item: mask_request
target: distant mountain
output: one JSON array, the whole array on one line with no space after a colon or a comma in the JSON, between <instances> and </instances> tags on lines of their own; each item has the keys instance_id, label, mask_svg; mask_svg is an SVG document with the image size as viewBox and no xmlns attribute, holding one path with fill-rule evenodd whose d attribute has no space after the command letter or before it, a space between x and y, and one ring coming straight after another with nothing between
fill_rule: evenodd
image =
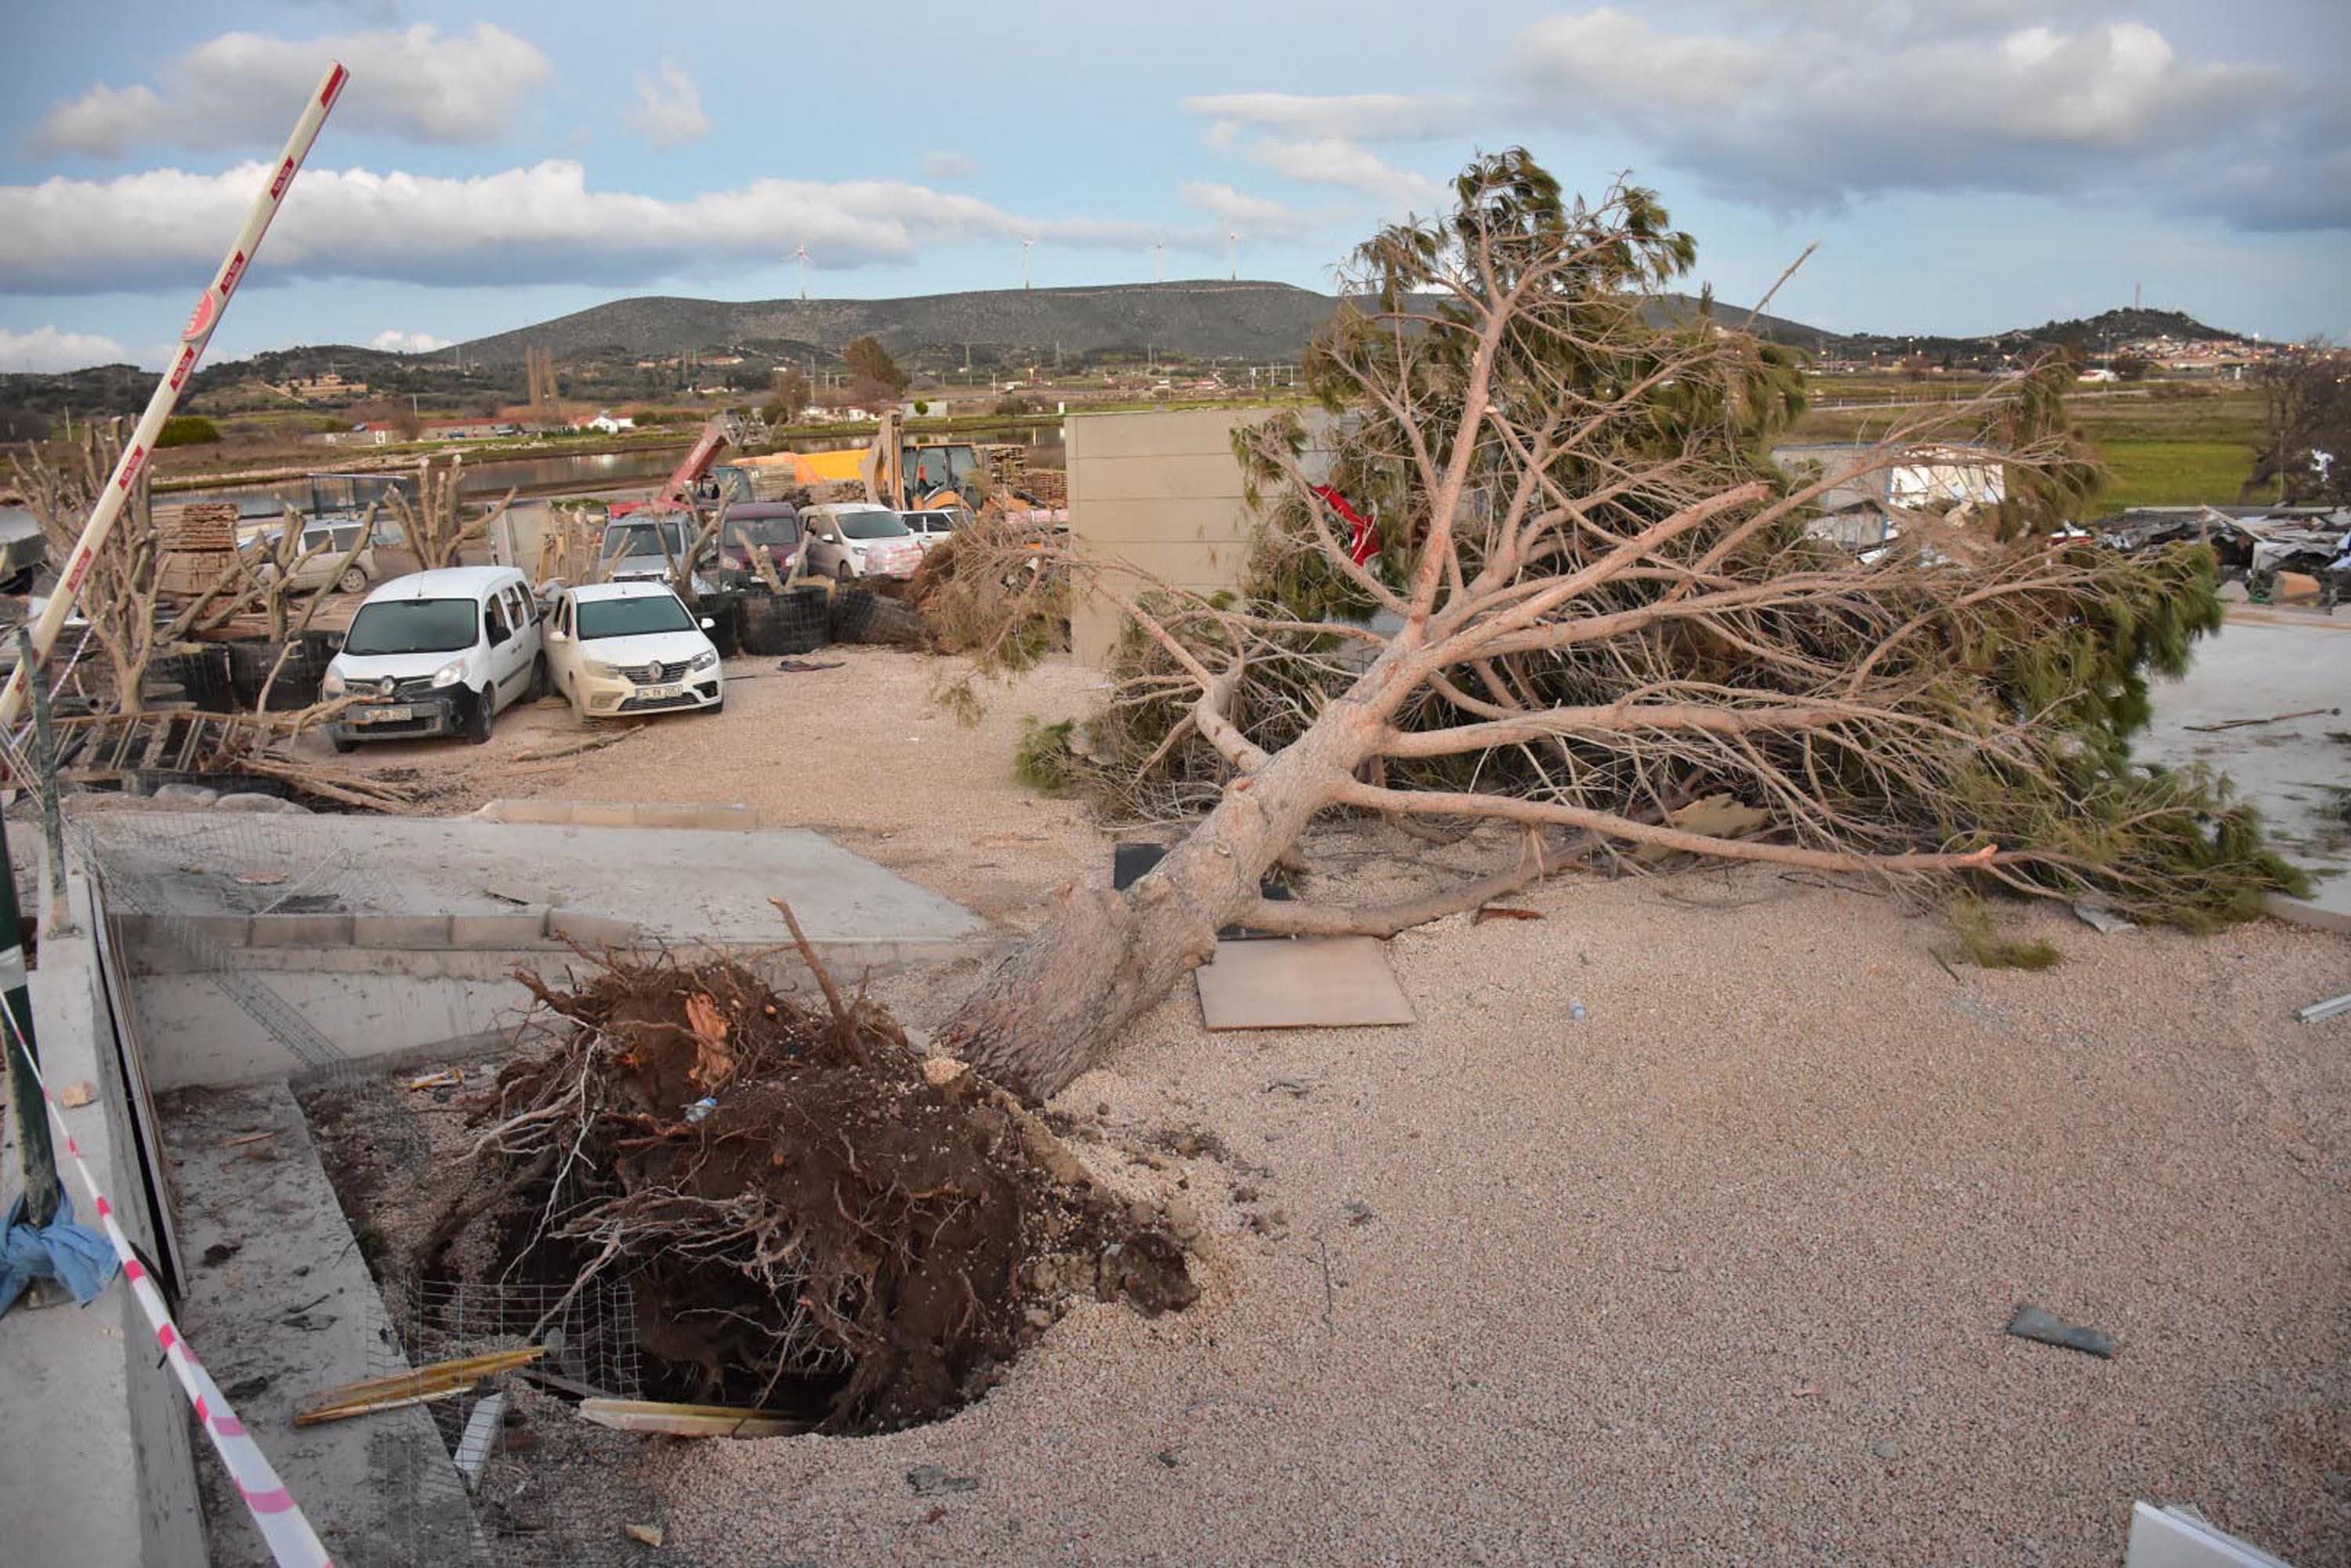
<instances>
[{"instance_id":1,"label":"distant mountain","mask_svg":"<svg viewBox=\"0 0 2351 1568\"><path fill-rule=\"evenodd\" d=\"M634 297L459 346L464 359L492 364L522 361L525 348L548 347L558 358L602 352L666 355L750 345L796 343L833 354L857 337L872 335L894 354L971 345L1070 355L1155 349L1197 358L1294 358L1334 306L1332 298L1279 282L1194 281L1088 287L978 291L885 299L771 299L739 303L670 297Z\"/></svg>"},{"instance_id":2,"label":"distant mountain","mask_svg":"<svg viewBox=\"0 0 2351 1568\"><path fill-rule=\"evenodd\" d=\"M2037 342L2073 342L2094 345L2105 340L2119 342L2167 337L2174 340L2245 341L2242 334L2211 327L2179 311L2123 307L2094 317L2050 321L2038 328L2001 334L2004 338L2020 338Z\"/></svg>"},{"instance_id":3,"label":"distant mountain","mask_svg":"<svg viewBox=\"0 0 2351 1568\"><path fill-rule=\"evenodd\" d=\"M966 344L996 351L1072 357L1147 350L1195 359L1295 359L1338 305L1338 298L1274 281L1188 281L1068 288L977 291L885 299L785 299L732 302L670 297L631 298L461 345L456 352L465 361L487 364L521 363L526 348L549 348L558 359L617 353L646 356L792 343L831 356L857 337L871 335L901 358L928 351L947 357ZM1785 319L1762 316L1756 324L1762 336L1813 348L1832 335ZM1696 298L1672 295L1661 303L1661 317L1697 309ZM1716 318L1733 326L1744 320L1745 310L1718 304Z\"/></svg>"}]
</instances>

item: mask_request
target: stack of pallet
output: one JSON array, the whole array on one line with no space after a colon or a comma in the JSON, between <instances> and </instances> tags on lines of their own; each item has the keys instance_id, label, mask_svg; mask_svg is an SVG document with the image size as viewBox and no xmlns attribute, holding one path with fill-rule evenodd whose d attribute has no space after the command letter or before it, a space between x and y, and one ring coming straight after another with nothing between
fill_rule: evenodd
<instances>
[{"instance_id":1,"label":"stack of pallet","mask_svg":"<svg viewBox=\"0 0 2351 1568\"><path fill-rule=\"evenodd\" d=\"M240 512L234 502L198 502L156 507L159 541L158 591L170 596L193 596L216 585L236 559L236 528Z\"/></svg>"}]
</instances>

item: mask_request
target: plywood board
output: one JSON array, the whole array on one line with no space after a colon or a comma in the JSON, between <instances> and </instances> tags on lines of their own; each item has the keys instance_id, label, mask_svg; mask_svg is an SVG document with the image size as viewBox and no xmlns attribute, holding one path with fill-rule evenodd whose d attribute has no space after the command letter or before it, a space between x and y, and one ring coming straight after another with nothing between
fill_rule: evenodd
<instances>
[{"instance_id":1,"label":"plywood board","mask_svg":"<svg viewBox=\"0 0 2351 1568\"><path fill-rule=\"evenodd\" d=\"M1214 959L1195 972L1206 1027L1212 1030L1413 1024L1417 1018L1389 967L1384 944L1369 936L1273 941L1219 941Z\"/></svg>"}]
</instances>

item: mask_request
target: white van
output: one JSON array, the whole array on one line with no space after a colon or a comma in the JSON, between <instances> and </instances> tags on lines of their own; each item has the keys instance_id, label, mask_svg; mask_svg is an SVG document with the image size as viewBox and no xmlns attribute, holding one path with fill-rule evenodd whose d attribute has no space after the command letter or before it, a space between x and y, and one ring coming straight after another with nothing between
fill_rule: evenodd
<instances>
[{"instance_id":1,"label":"white van","mask_svg":"<svg viewBox=\"0 0 2351 1568\"><path fill-rule=\"evenodd\" d=\"M337 751L349 751L360 740L461 734L474 744L487 740L496 714L516 702L533 699L543 692L542 626L537 605L522 572L508 567L464 567L416 572L380 586L362 603L320 685L323 698L361 695L372 700L355 704L327 725Z\"/></svg>"}]
</instances>

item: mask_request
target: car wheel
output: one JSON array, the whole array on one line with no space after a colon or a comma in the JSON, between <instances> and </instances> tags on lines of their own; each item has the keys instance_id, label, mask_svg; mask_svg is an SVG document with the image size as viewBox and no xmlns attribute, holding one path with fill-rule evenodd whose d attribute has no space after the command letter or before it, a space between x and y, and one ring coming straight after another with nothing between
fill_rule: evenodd
<instances>
[{"instance_id":1,"label":"car wheel","mask_svg":"<svg viewBox=\"0 0 2351 1568\"><path fill-rule=\"evenodd\" d=\"M704 711L712 715L717 715L723 713L725 706L726 699L722 694L716 701L713 703Z\"/></svg>"},{"instance_id":2,"label":"car wheel","mask_svg":"<svg viewBox=\"0 0 2351 1568\"><path fill-rule=\"evenodd\" d=\"M490 738L495 715L495 687L486 686L471 704L464 737L469 744L482 745Z\"/></svg>"},{"instance_id":3,"label":"car wheel","mask_svg":"<svg viewBox=\"0 0 2351 1568\"><path fill-rule=\"evenodd\" d=\"M856 573L850 562L842 561L836 570L836 580L841 584L846 585L855 581Z\"/></svg>"},{"instance_id":4,"label":"car wheel","mask_svg":"<svg viewBox=\"0 0 2351 1568\"><path fill-rule=\"evenodd\" d=\"M347 755L356 750L358 743L351 740L330 737L330 743L338 755Z\"/></svg>"},{"instance_id":5,"label":"car wheel","mask_svg":"<svg viewBox=\"0 0 2351 1568\"><path fill-rule=\"evenodd\" d=\"M351 594L363 593L369 586L369 579L362 570L355 566L343 570L338 580L338 586L340 591Z\"/></svg>"},{"instance_id":6,"label":"car wheel","mask_svg":"<svg viewBox=\"0 0 2351 1568\"><path fill-rule=\"evenodd\" d=\"M534 657L531 678L524 701L534 703L545 697L549 690L548 668L543 653Z\"/></svg>"}]
</instances>

